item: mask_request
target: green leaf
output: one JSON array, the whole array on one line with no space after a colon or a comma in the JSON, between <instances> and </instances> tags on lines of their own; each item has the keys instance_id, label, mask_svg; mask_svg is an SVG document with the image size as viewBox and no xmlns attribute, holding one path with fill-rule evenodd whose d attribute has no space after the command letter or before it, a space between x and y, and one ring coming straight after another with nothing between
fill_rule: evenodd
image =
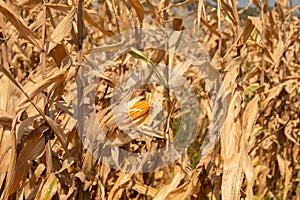
<instances>
[{"instance_id":1,"label":"green leaf","mask_svg":"<svg viewBox=\"0 0 300 200\"><path fill-rule=\"evenodd\" d=\"M167 89L168 87L167 83L165 81L159 72L157 68L151 60L147 58L147 56L142 52L132 47L130 47L130 52L128 53L130 53L132 57L137 58L145 62L150 65L154 72L157 77L163 86Z\"/></svg>"},{"instance_id":2,"label":"green leaf","mask_svg":"<svg viewBox=\"0 0 300 200\"><path fill-rule=\"evenodd\" d=\"M255 86L250 86L245 89L244 94L244 95L248 95L253 92L259 89L264 88L264 85L253 85Z\"/></svg>"}]
</instances>

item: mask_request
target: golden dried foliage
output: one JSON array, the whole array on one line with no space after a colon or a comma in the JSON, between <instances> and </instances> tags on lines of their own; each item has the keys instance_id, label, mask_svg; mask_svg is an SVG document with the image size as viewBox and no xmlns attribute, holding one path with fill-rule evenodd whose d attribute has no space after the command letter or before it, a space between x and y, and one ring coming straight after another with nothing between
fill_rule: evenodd
<instances>
[{"instance_id":1,"label":"golden dried foliage","mask_svg":"<svg viewBox=\"0 0 300 200\"><path fill-rule=\"evenodd\" d=\"M268 1L251 0L246 8L238 9L238 0L225 1L217 0L214 6L203 0L169 1L140 0L120 1L110 0L96 1L13 0L0 2L0 92L0 199L159 199L284 199L298 200L300 196L300 34L299 5L290 6L290 1L276 0L275 6ZM193 37L211 55L211 62L222 75L225 90L224 95L229 102L224 125L221 130L219 142L207 156L199 158L199 150L208 127L212 111L209 96L204 87L205 83L198 75L190 64L186 64L181 58L172 53L149 49L144 52L155 63L160 63L164 66L176 66L178 72L189 80L200 102L199 128L196 139L180 160L159 170L149 173L128 173L111 168L97 161L84 146L78 135L72 104L75 100L72 89L79 84L75 79L81 65L94 47L100 46L110 37L132 28L153 26L179 30ZM143 125L146 137L142 140L139 136L127 134L118 129L113 117L111 100L116 83L140 65L140 61L127 54L115 60L112 66L103 73L96 89L95 101L97 118L105 133L111 141L126 150L139 153L158 150L171 142L175 135L180 117L180 106L173 94L167 92L162 85L148 84L142 89L133 94L133 98L143 96L146 90L152 94L153 109L147 101L137 101L128 112L132 120L137 120L146 115L163 116L168 120L152 122L159 129L155 132L151 132ZM88 127L88 137L97 138L95 127ZM103 48L119 51L120 46L108 46ZM155 105L159 105L166 110L160 114ZM112 152L115 161L120 157Z\"/></svg>"}]
</instances>

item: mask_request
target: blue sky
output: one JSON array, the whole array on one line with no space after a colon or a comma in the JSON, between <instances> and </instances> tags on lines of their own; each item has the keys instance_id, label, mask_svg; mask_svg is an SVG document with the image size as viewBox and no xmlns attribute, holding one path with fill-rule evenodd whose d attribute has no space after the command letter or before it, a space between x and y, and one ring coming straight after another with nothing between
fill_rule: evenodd
<instances>
[{"instance_id":1,"label":"blue sky","mask_svg":"<svg viewBox=\"0 0 300 200\"><path fill-rule=\"evenodd\" d=\"M237 0L239 1L239 5L237 6L241 7L245 7L249 2L249 0ZM300 0L292 0L292 2L293 6L294 6L300 3ZM269 0L269 6L273 7L275 3L275 0ZM212 2L212 0L208 0L211 2ZM288 1L290 0L286 0Z\"/></svg>"},{"instance_id":2,"label":"blue sky","mask_svg":"<svg viewBox=\"0 0 300 200\"><path fill-rule=\"evenodd\" d=\"M244 7L250 2L248 0L239 0L239 7ZM269 6L272 6L273 7L275 3L275 0L269 0Z\"/></svg>"}]
</instances>

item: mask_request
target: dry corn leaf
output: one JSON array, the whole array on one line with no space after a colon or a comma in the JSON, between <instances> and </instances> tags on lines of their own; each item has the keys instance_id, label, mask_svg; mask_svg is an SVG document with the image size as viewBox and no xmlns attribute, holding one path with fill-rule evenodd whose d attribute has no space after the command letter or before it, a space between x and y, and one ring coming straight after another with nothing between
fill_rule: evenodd
<instances>
[{"instance_id":1,"label":"dry corn leaf","mask_svg":"<svg viewBox=\"0 0 300 200\"><path fill-rule=\"evenodd\" d=\"M208 22L202 17L201 18L201 22L213 33L219 38L221 37L221 35L220 31L213 26L213 25Z\"/></svg>"},{"instance_id":2,"label":"dry corn leaf","mask_svg":"<svg viewBox=\"0 0 300 200\"><path fill-rule=\"evenodd\" d=\"M10 189L10 194L14 193L20 186L24 181L25 180L30 168L30 162L38 157L44 151L45 145L45 137L41 134L32 137L24 146L22 150L19 154L17 159L16 164L15 174L14 181Z\"/></svg>"},{"instance_id":3,"label":"dry corn leaf","mask_svg":"<svg viewBox=\"0 0 300 200\"><path fill-rule=\"evenodd\" d=\"M14 132L11 128L12 128L12 124L8 124L9 126L4 125L0 125L0 182L1 192L0 199L7 199L9 195L9 190L13 181L15 164L16 154L16 140ZM0 78L0 89L1 93L0 98L0 109L2 114L7 114L7 118L2 117L2 121L4 118L4 122L8 122L11 120L9 119L15 112L15 102L17 98L15 100L15 95L14 88L12 82L5 76ZM3 57L3 62L6 67L9 65ZM4 71L6 69L1 65L0 67L3 67ZM4 50L4 48L1 49Z\"/></svg>"},{"instance_id":4,"label":"dry corn leaf","mask_svg":"<svg viewBox=\"0 0 300 200\"><path fill-rule=\"evenodd\" d=\"M21 37L23 37L27 39L34 45L41 49L41 42L39 38L28 28L22 18L21 18L13 11L14 9L9 6L9 4L3 1L0 1L0 11L3 15L7 17L7 18L14 26L18 31Z\"/></svg>"},{"instance_id":5,"label":"dry corn leaf","mask_svg":"<svg viewBox=\"0 0 300 200\"><path fill-rule=\"evenodd\" d=\"M38 200L51 200L57 191L58 187L58 180L55 174L52 173L45 181L43 185L38 192L38 193L35 199Z\"/></svg>"},{"instance_id":6,"label":"dry corn leaf","mask_svg":"<svg viewBox=\"0 0 300 200\"><path fill-rule=\"evenodd\" d=\"M291 173L289 167L291 163L291 162L285 159L284 159L279 155L277 155L277 160L280 172L280 173L282 177L285 181L284 182L284 190L282 199L285 200L287 199L288 190L290 189Z\"/></svg>"},{"instance_id":7,"label":"dry corn leaf","mask_svg":"<svg viewBox=\"0 0 300 200\"><path fill-rule=\"evenodd\" d=\"M234 1L227 1L221 0L221 4L223 8L223 12L227 14L225 15L231 20L233 24L237 24L239 21L239 19L237 11L236 2Z\"/></svg>"},{"instance_id":8,"label":"dry corn leaf","mask_svg":"<svg viewBox=\"0 0 300 200\"><path fill-rule=\"evenodd\" d=\"M245 109L244 113L243 114L242 123L243 133L246 134L246 138L247 138L251 135L249 135L256 122L259 113L258 100L259 102L259 97L257 94L249 103Z\"/></svg>"},{"instance_id":9,"label":"dry corn leaf","mask_svg":"<svg viewBox=\"0 0 300 200\"><path fill-rule=\"evenodd\" d=\"M15 176L14 172L15 160L16 153L15 152L15 144L14 139L15 141L14 135L11 131L7 130L5 130L2 126L0 129L0 145L1 149L0 150L0 185L3 189L0 196L1 199L6 199L9 195L9 190L11 186L13 179L14 175Z\"/></svg>"},{"instance_id":10,"label":"dry corn leaf","mask_svg":"<svg viewBox=\"0 0 300 200\"><path fill-rule=\"evenodd\" d=\"M46 50L46 53L49 54L56 45L61 44L62 40L67 37L70 33L72 29L72 25L74 20L75 12L75 8L73 8L63 19L58 25L53 32L50 37L50 43Z\"/></svg>"},{"instance_id":11,"label":"dry corn leaf","mask_svg":"<svg viewBox=\"0 0 300 200\"><path fill-rule=\"evenodd\" d=\"M49 117L47 116L45 116L47 124L51 127L51 129L55 134L62 145L62 146L68 155L69 152L68 149L68 144L66 136L63 129L62 129L58 123Z\"/></svg>"},{"instance_id":12,"label":"dry corn leaf","mask_svg":"<svg viewBox=\"0 0 300 200\"><path fill-rule=\"evenodd\" d=\"M285 124L284 133L286 136L288 140L289 140L295 144L299 146L300 146L300 141L298 138L298 142L295 136L295 139L292 134L294 127L295 129L295 124L297 124L297 122L293 123L293 121L288 121L287 123L283 123Z\"/></svg>"},{"instance_id":13,"label":"dry corn leaf","mask_svg":"<svg viewBox=\"0 0 300 200\"><path fill-rule=\"evenodd\" d=\"M68 56L68 53L66 49L64 44L62 43L63 44L58 44L50 51L48 55L50 55L55 61L57 66L60 67L65 58Z\"/></svg>"},{"instance_id":14,"label":"dry corn leaf","mask_svg":"<svg viewBox=\"0 0 300 200\"><path fill-rule=\"evenodd\" d=\"M140 23L142 23L144 18L144 10L139 0L128 0L128 1L132 7L133 7L137 14L138 20L139 18Z\"/></svg>"},{"instance_id":15,"label":"dry corn leaf","mask_svg":"<svg viewBox=\"0 0 300 200\"><path fill-rule=\"evenodd\" d=\"M174 177L172 179L171 183L167 185L162 186L162 187L157 194L154 199L155 200L162 200L169 199L167 198L170 193L177 188L180 183L180 182L185 176L185 175L182 170L181 170L179 166L176 166L174 170Z\"/></svg>"},{"instance_id":16,"label":"dry corn leaf","mask_svg":"<svg viewBox=\"0 0 300 200\"><path fill-rule=\"evenodd\" d=\"M203 0L199 0L198 3L197 15L198 29L200 28L201 22L202 12L204 11L205 13L204 1Z\"/></svg>"},{"instance_id":17,"label":"dry corn leaf","mask_svg":"<svg viewBox=\"0 0 300 200\"><path fill-rule=\"evenodd\" d=\"M30 101L30 102L34 107L47 123L55 134L57 135L58 139L61 143L63 147L67 154L68 154L67 141L64 132L60 126L52 119L44 114L31 100L30 96L26 93L22 87L12 76L9 71L2 66L1 64L0 67L0 68L5 75L19 88L26 97L26 99ZM57 74L52 77L52 78L50 76L49 78L42 81L41 87L45 87L53 83L53 80L51 80L54 77L56 77L55 80L57 77ZM63 76L63 78L66 74L66 71L60 71L62 72L58 74L59 77ZM41 90L38 88L30 95L38 93L36 92ZM58 82L61 81L63 80L59 80Z\"/></svg>"},{"instance_id":18,"label":"dry corn leaf","mask_svg":"<svg viewBox=\"0 0 300 200\"><path fill-rule=\"evenodd\" d=\"M252 23L257 30L261 33L263 32L263 27L262 22L260 18L260 17L247 16L249 17L248 18Z\"/></svg>"},{"instance_id":19,"label":"dry corn leaf","mask_svg":"<svg viewBox=\"0 0 300 200\"><path fill-rule=\"evenodd\" d=\"M131 187L135 190L140 193L148 196L155 197L155 196L157 193L158 192L157 189L154 188L145 184L135 181L133 186Z\"/></svg>"},{"instance_id":20,"label":"dry corn leaf","mask_svg":"<svg viewBox=\"0 0 300 200\"><path fill-rule=\"evenodd\" d=\"M33 99L36 95L40 93L53 84L54 84L54 88L53 86L52 90L59 86L60 86L67 74L67 72L66 70L60 71L62 70L58 70L55 74L47 78L36 84L32 87L33 86L29 86L25 91L28 91L25 93L29 96L22 98L19 103L19 107L22 107L28 100L28 97L29 97L29 99Z\"/></svg>"},{"instance_id":21,"label":"dry corn leaf","mask_svg":"<svg viewBox=\"0 0 300 200\"><path fill-rule=\"evenodd\" d=\"M240 111L241 98L239 92L236 92L233 96L229 105L228 112L222 131L221 136L221 154L224 161L222 183L222 199L226 199L237 200L240 198L240 187L242 183L243 157L242 153L244 149L240 146L241 144L241 132L242 134L241 128L240 119L237 117Z\"/></svg>"},{"instance_id":22,"label":"dry corn leaf","mask_svg":"<svg viewBox=\"0 0 300 200\"><path fill-rule=\"evenodd\" d=\"M242 120L242 131L243 137L242 135L241 140L240 148L244 150L241 152L245 153L242 156L243 161L242 165L243 171L245 174L247 182L246 194L248 199L253 199L253 192L252 185L254 173L254 171L250 156L248 155L249 149L249 145L248 141L251 133L256 123L256 121L258 117L259 111L259 107L258 103L259 99L258 95L251 100L245 109L243 113Z\"/></svg>"},{"instance_id":23,"label":"dry corn leaf","mask_svg":"<svg viewBox=\"0 0 300 200\"><path fill-rule=\"evenodd\" d=\"M73 7L73 6L68 5L60 4L46 3L45 5L50 8L55 9L57 10L66 12L71 10Z\"/></svg>"},{"instance_id":24,"label":"dry corn leaf","mask_svg":"<svg viewBox=\"0 0 300 200\"><path fill-rule=\"evenodd\" d=\"M160 12L171 8L183 6L189 4L191 4L197 1L198 0L188 0L174 4L171 4L171 5L160 10Z\"/></svg>"},{"instance_id":25,"label":"dry corn leaf","mask_svg":"<svg viewBox=\"0 0 300 200\"><path fill-rule=\"evenodd\" d=\"M13 116L9 113L5 111L0 108L0 125L3 125L11 128L12 126Z\"/></svg>"},{"instance_id":26,"label":"dry corn leaf","mask_svg":"<svg viewBox=\"0 0 300 200\"><path fill-rule=\"evenodd\" d=\"M24 195L25 199L35 198L37 192L39 188L38 186L41 184L40 181L40 179L46 168L44 164L39 164L34 171L33 175L27 183L26 181L26 185L24 189Z\"/></svg>"},{"instance_id":27,"label":"dry corn leaf","mask_svg":"<svg viewBox=\"0 0 300 200\"><path fill-rule=\"evenodd\" d=\"M107 198L109 200L120 199L125 189L127 181L128 182L129 182L133 174L128 173L120 172L118 178L114 184Z\"/></svg>"},{"instance_id":28,"label":"dry corn leaf","mask_svg":"<svg viewBox=\"0 0 300 200\"><path fill-rule=\"evenodd\" d=\"M43 2L42 0L21 0L19 1L18 1L16 5L20 7L25 8L27 9L32 8Z\"/></svg>"},{"instance_id":29,"label":"dry corn leaf","mask_svg":"<svg viewBox=\"0 0 300 200\"><path fill-rule=\"evenodd\" d=\"M269 104L270 101L274 99L281 93L282 89L286 86L294 83L294 80L289 80L287 81L286 81L274 87L267 91L267 98L262 101L262 109L266 109L268 104Z\"/></svg>"},{"instance_id":30,"label":"dry corn leaf","mask_svg":"<svg viewBox=\"0 0 300 200\"><path fill-rule=\"evenodd\" d=\"M84 13L84 20L86 21L90 24L95 27L104 34L111 37L112 36L115 34L113 32L109 30L105 30L104 27L102 27L100 23L95 20L89 13L87 9L83 9Z\"/></svg>"}]
</instances>

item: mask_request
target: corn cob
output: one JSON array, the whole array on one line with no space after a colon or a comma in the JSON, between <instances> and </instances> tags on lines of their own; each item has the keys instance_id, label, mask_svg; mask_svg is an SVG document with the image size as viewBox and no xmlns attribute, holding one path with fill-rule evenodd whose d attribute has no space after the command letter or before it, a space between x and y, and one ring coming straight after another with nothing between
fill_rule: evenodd
<instances>
[{"instance_id":1,"label":"corn cob","mask_svg":"<svg viewBox=\"0 0 300 200\"><path fill-rule=\"evenodd\" d=\"M133 121L139 119L143 117L147 114L148 114L148 113L150 109L150 105L147 101L143 100L141 101L139 101L135 103L134 104L129 110L129 114L132 120Z\"/></svg>"}]
</instances>

